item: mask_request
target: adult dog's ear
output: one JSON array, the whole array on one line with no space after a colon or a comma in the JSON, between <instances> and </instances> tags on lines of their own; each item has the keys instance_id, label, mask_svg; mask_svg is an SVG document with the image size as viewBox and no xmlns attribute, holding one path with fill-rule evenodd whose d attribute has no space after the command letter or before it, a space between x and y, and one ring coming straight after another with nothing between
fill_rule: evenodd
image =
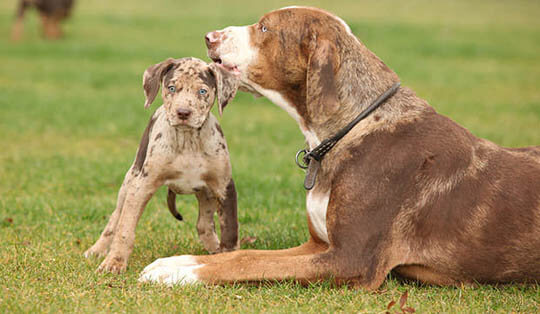
<instances>
[{"instance_id":1,"label":"adult dog's ear","mask_svg":"<svg viewBox=\"0 0 540 314\"><path fill-rule=\"evenodd\" d=\"M144 106L146 109L152 104L159 90L161 82L165 74L175 65L176 61L175 59L170 58L162 62L149 67L145 71L143 75L143 87L146 99Z\"/></svg>"},{"instance_id":2,"label":"adult dog's ear","mask_svg":"<svg viewBox=\"0 0 540 314\"><path fill-rule=\"evenodd\" d=\"M306 101L307 111L312 121L319 123L325 122L338 108L339 100L335 75L337 69L339 65L338 55L334 44L327 40L312 38L309 47L310 53L308 63L306 83Z\"/></svg>"},{"instance_id":3,"label":"adult dog's ear","mask_svg":"<svg viewBox=\"0 0 540 314\"><path fill-rule=\"evenodd\" d=\"M216 90L219 113L221 116L224 108L228 103L235 95L238 89L239 83L239 79L233 74L226 70L218 64L214 63L209 65L210 72L214 75L216 82Z\"/></svg>"}]
</instances>

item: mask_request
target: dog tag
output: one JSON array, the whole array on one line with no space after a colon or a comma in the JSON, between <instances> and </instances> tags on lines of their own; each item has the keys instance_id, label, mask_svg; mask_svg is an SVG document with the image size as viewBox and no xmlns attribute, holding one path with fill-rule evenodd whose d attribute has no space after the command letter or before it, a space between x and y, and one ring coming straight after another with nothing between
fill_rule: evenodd
<instances>
[{"instance_id":1,"label":"dog tag","mask_svg":"<svg viewBox=\"0 0 540 314\"><path fill-rule=\"evenodd\" d=\"M307 170L305 179L304 183L304 187L306 190L310 190L314 187L316 179L317 173L320 167L320 162L312 158L309 163Z\"/></svg>"}]
</instances>

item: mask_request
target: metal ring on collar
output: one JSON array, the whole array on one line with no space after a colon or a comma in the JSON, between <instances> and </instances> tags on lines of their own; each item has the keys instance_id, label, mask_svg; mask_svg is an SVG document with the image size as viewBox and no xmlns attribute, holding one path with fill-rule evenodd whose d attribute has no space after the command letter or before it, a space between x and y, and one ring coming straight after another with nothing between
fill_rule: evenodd
<instances>
[{"instance_id":1,"label":"metal ring on collar","mask_svg":"<svg viewBox=\"0 0 540 314\"><path fill-rule=\"evenodd\" d=\"M307 169L308 167L308 163L306 163L304 157L307 153L307 150L305 149L301 149L296 153L295 160L297 166L303 169ZM302 162L300 160L301 158Z\"/></svg>"}]
</instances>

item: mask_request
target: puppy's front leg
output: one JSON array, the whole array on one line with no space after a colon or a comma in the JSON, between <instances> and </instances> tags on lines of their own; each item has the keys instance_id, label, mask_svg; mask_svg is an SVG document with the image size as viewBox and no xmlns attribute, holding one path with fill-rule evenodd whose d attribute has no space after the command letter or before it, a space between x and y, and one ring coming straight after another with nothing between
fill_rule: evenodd
<instances>
[{"instance_id":1,"label":"puppy's front leg","mask_svg":"<svg viewBox=\"0 0 540 314\"><path fill-rule=\"evenodd\" d=\"M153 180L140 175L135 178L133 183L126 188L126 197L123 205L110 248L110 250L105 259L98 268L98 271L103 271L115 273L119 273L125 271L128 259L133 249L135 238L135 230L139 219L146 205L157 189L161 185Z\"/></svg>"},{"instance_id":2,"label":"puppy's front leg","mask_svg":"<svg viewBox=\"0 0 540 314\"><path fill-rule=\"evenodd\" d=\"M218 204L216 197L209 190L205 189L195 194L199 203L199 215L197 223L197 228L200 240L201 240L206 250L210 253L215 253L219 251L219 241L217 235L215 231L214 218L214 214Z\"/></svg>"},{"instance_id":3,"label":"puppy's front leg","mask_svg":"<svg viewBox=\"0 0 540 314\"><path fill-rule=\"evenodd\" d=\"M126 196L126 191L134 179L132 170L130 169L127 173L118 194L116 207L109 220L107 224L96 243L86 251L85 251L84 255L87 259L92 256L104 257L108 251L114 235L118 221L122 211Z\"/></svg>"}]
</instances>

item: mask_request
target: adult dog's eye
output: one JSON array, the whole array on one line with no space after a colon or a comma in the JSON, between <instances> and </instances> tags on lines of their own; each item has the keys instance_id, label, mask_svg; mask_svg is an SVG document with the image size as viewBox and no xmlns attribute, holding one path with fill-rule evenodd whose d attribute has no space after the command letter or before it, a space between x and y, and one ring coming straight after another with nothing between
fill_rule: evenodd
<instances>
[{"instance_id":1,"label":"adult dog's eye","mask_svg":"<svg viewBox=\"0 0 540 314\"><path fill-rule=\"evenodd\" d=\"M176 91L176 87L174 86L169 86L168 88L169 92L174 93Z\"/></svg>"},{"instance_id":2,"label":"adult dog's eye","mask_svg":"<svg viewBox=\"0 0 540 314\"><path fill-rule=\"evenodd\" d=\"M268 28L267 30L267 27L264 25L261 26L261 31L263 32L267 32Z\"/></svg>"},{"instance_id":3,"label":"adult dog's eye","mask_svg":"<svg viewBox=\"0 0 540 314\"><path fill-rule=\"evenodd\" d=\"M204 95L208 92L207 91L206 89L200 89L199 92L199 94Z\"/></svg>"}]
</instances>

